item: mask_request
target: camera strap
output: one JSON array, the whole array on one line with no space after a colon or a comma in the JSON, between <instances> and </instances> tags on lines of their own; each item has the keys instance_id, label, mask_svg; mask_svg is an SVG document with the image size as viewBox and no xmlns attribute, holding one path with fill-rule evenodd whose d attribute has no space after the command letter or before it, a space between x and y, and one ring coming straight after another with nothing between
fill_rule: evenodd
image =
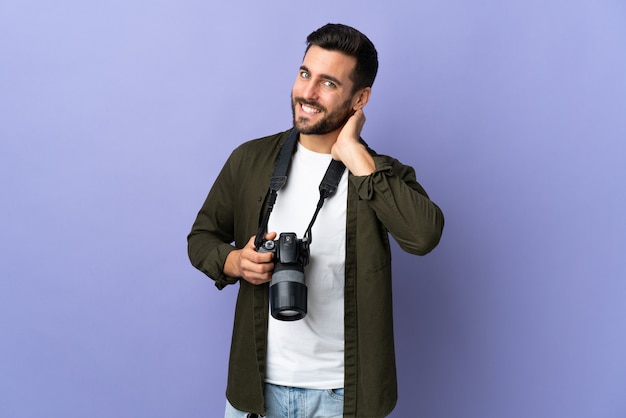
<instances>
[{"instance_id":1,"label":"camera strap","mask_svg":"<svg viewBox=\"0 0 626 418\"><path fill-rule=\"evenodd\" d=\"M276 166L270 180L269 195L267 209L264 216L255 239L255 245L257 249L262 245L265 233L266 233L270 216L276 201L278 191L286 184L287 178L287 174L292 158L291 158L295 151L298 138L298 132L294 127L290 132L288 137L280 151ZM304 240L310 244L312 240L311 231L312 227L325 200L336 192L339 182L345 169L343 162L332 159L319 186L320 196L314 215L305 233Z\"/></svg>"}]
</instances>

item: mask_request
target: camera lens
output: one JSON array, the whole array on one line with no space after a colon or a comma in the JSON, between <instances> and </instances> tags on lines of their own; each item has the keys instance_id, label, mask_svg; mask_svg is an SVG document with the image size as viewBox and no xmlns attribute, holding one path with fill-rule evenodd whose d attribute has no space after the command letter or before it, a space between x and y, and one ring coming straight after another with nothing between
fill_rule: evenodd
<instances>
[{"instance_id":1,"label":"camera lens","mask_svg":"<svg viewBox=\"0 0 626 418\"><path fill-rule=\"evenodd\" d=\"M301 265L285 265L277 264L273 274L270 289L271 315L276 319L286 321L294 321L303 318L307 312L307 289L305 282L303 268Z\"/></svg>"}]
</instances>

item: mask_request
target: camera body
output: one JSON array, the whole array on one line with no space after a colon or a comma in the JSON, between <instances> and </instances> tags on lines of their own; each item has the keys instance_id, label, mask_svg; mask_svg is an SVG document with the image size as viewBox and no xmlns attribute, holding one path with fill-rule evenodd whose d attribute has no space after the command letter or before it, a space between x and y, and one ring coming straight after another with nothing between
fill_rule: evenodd
<instances>
[{"instance_id":1,"label":"camera body","mask_svg":"<svg viewBox=\"0 0 626 418\"><path fill-rule=\"evenodd\" d=\"M270 297L271 315L277 320L292 321L301 319L307 314L307 288L305 283L304 268L309 263L309 244L307 240L298 239L295 233L281 233L277 240L264 240L257 251L274 253L275 264L270 285Z\"/></svg>"}]
</instances>

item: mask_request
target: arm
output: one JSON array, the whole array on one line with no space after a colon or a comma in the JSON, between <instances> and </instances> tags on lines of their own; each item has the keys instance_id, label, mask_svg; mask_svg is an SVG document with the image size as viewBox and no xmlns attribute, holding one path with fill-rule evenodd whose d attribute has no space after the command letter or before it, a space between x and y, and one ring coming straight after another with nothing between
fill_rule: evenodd
<instances>
[{"instance_id":1,"label":"arm","mask_svg":"<svg viewBox=\"0 0 626 418\"><path fill-rule=\"evenodd\" d=\"M246 172L242 170L241 162L246 158L239 152L235 151L223 167L198 214L188 238L188 253L192 265L213 279L220 290L227 285L235 283L241 278L255 285L271 280L271 271L273 270L272 253L257 253L252 239L245 242L248 236L243 234L251 229L242 217L254 212L253 208L246 206L249 211L242 214L241 193L241 181L245 182ZM268 234L265 239L274 239L275 234ZM231 245L235 240L237 245Z\"/></svg>"},{"instance_id":2,"label":"arm","mask_svg":"<svg viewBox=\"0 0 626 418\"><path fill-rule=\"evenodd\" d=\"M233 155L231 155L219 174L212 187L196 218L191 230L187 238L188 244L188 254L192 265L214 280L217 287L221 289L227 285L238 282L237 276L227 274L223 269L229 254L236 249L231 243L235 240L234 233L234 200L232 188L234 184Z\"/></svg>"},{"instance_id":3,"label":"arm","mask_svg":"<svg viewBox=\"0 0 626 418\"><path fill-rule=\"evenodd\" d=\"M344 126L332 150L333 158L341 160L353 175L352 180L356 187L360 199L368 202L378 218L405 251L421 255L428 253L438 244L443 230L444 220L442 211L428 197L425 191L416 180L414 169L388 157L377 156L359 140L361 130L365 122L363 111L359 108Z\"/></svg>"},{"instance_id":4,"label":"arm","mask_svg":"<svg viewBox=\"0 0 626 418\"><path fill-rule=\"evenodd\" d=\"M433 250L440 241L444 225L444 219L443 214L439 207L429 199L425 191L416 180L414 169L388 157L373 156L377 168L372 174L365 176L355 176L351 178L356 187L359 199L368 203L380 221L404 250L412 254L423 255Z\"/></svg>"}]
</instances>

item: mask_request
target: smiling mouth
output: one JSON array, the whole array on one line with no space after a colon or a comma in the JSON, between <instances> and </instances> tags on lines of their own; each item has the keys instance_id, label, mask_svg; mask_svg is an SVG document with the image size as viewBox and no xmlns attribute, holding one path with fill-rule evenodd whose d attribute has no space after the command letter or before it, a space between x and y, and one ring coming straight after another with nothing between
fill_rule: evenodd
<instances>
[{"instance_id":1,"label":"smiling mouth","mask_svg":"<svg viewBox=\"0 0 626 418\"><path fill-rule=\"evenodd\" d=\"M321 113L321 110L317 108L301 103L301 108L303 111L304 112L311 115Z\"/></svg>"},{"instance_id":2,"label":"smiling mouth","mask_svg":"<svg viewBox=\"0 0 626 418\"><path fill-rule=\"evenodd\" d=\"M295 98L294 102L295 101L299 106L301 110L304 114L313 116L322 113L326 111L326 109L315 102L313 102L300 98Z\"/></svg>"}]
</instances>

